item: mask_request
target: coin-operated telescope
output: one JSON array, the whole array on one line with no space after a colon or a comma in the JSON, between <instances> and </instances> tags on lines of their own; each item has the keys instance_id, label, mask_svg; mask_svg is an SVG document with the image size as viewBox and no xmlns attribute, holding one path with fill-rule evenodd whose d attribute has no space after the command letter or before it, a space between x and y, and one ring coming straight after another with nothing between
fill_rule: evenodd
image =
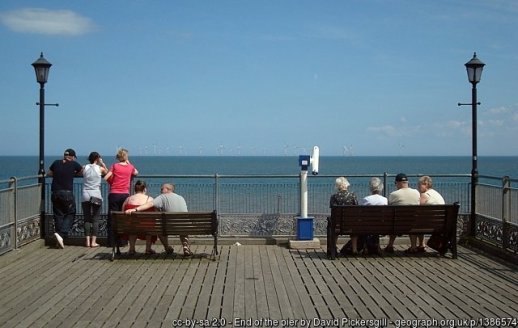
<instances>
[{"instance_id":1,"label":"coin-operated telescope","mask_svg":"<svg viewBox=\"0 0 518 328\"><path fill-rule=\"evenodd\" d=\"M297 240L313 240L313 223L314 217L308 217L308 197L307 178L309 165L311 168L312 175L317 175L319 172L319 147L314 145L311 155L299 155L299 166L301 167L300 180L300 215L297 219Z\"/></svg>"}]
</instances>

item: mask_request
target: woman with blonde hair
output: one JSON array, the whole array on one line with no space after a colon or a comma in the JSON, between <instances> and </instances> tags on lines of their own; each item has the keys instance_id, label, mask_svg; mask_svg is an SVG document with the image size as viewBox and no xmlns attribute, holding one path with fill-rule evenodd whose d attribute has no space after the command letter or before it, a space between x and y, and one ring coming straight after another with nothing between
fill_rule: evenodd
<instances>
[{"instance_id":1,"label":"woman with blonde hair","mask_svg":"<svg viewBox=\"0 0 518 328\"><path fill-rule=\"evenodd\" d=\"M110 189L108 197L108 207L109 205L107 228L108 246L110 247L114 246L115 237L112 230L112 224L111 211L121 211L123 204L130 194L131 179L138 174L138 169L130 163L129 158L128 149L120 148L116 155L117 163L112 164L109 171L104 178L106 182L110 185Z\"/></svg>"},{"instance_id":2,"label":"woman with blonde hair","mask_svg":"<svg viewBox=\"0 0 518 328\"><path fill-rule=\"evenodd\" d=\"M445 201L441 194L434 189L433 188L432 178L426 175L420 177L418 183L417 188L420 193L420 205L444 205ZM421 253L426 251L423 233L418 235L410 235L411 249L409 252L416 252Z\"/></svg>"}]
</instances>

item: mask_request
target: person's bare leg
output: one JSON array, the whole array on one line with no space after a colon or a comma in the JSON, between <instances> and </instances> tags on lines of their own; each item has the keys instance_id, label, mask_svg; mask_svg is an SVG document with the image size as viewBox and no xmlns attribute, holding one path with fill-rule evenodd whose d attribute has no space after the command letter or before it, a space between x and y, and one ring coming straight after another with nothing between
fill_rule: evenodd
<instances>
[{"instance_id":1,"label":"person's bare leg","mask_svg":"<svg viewBox=\"0 0 518 328\"><path fill-rule=\"evenodd\" d=\"M358 236L356 235L352 235L351 238L352 253L355 254L357 254L358 253L357 248Z\"/></svg>"},{"instance_id":2,"label":"person's bare leg","mask_svg":"<svg viewBox=\"0 0 518 328\"><path fill-rule=\"evenodd\" d=\"M130 235L129 237L128 235L129 244L129 248L128 252L129 254L133 254L136 253L135 247L136 243L137 236L135 235Z\"/></svg>"},{"instance_id":3,"label":"person's bare leg","mask_svg":"<svg viewBox=\"0 0 518 328\"><path fill-rule=\"evenodd\" d=\"M173 247L169 245L168 238L167 236L163 235L158 235L158 237L160 240L164 248L164 251L168 254L172 254L173 252Z\"/></svg>"}]
</instances>

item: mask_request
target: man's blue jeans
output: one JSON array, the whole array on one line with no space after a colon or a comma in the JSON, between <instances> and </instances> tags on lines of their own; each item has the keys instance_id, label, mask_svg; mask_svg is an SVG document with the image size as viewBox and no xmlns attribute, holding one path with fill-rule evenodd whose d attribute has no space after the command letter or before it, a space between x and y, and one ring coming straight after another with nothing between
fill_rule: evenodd
<instances>
[{"instance_id":1,"label":"man's blue jeans","mask_svg":"<svg viewBox=\"0 0 518 328\"><path fill-rule=\"evenodd\" d=\"M74 196L72 191L66 190L60 190L56 191L53 191L51 198L53 206L54 229L60 236L64 238L68 237L69 230L70 230L74 220L76 212L76 206Z\"/></svg>"}]
</instances>

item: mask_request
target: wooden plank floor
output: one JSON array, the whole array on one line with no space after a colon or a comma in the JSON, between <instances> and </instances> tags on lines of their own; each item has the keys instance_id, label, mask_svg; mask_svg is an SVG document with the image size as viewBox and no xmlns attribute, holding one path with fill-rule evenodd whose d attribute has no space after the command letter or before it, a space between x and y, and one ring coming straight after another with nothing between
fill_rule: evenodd
<instances>
[{"instance_id":1,"label":"wooden plank floor","mask_svg":"<svg viewBox=\"0 0 518 328\"><path fill-rule=\"evenodd\" d=\"M364 322L363 326L396 326L402 320L435 320L435 326L441 325L441 320L494 320L508 318L518 321L518 271L516 266L501 263L460 246L458 259L440 258L433 253L410 257L403 253L404 244L394 256L340 258L334 261L326 260L325 248L314 250L293 250L274 245L227 245L219 247L220 255L216 261L209 260L211 246L200 245L192 247L197 256L190 258L172 257L161 254L149 256L123 257L113 262L109 261L110 248L90 249L78 246L67 246L64 250L46 247L38 242L0 256L0 323L2 327L190 327L213 326L294 327L351 327L353 319L376 320L380 321ZM475 326L498 326L489 322L475 321ZM449 326L452 321L443 321L442 326ZM463 326L463 322L455 321L455 326ZM210 321L193 323L193 319Z\"/></svg>"}]
</instances>

